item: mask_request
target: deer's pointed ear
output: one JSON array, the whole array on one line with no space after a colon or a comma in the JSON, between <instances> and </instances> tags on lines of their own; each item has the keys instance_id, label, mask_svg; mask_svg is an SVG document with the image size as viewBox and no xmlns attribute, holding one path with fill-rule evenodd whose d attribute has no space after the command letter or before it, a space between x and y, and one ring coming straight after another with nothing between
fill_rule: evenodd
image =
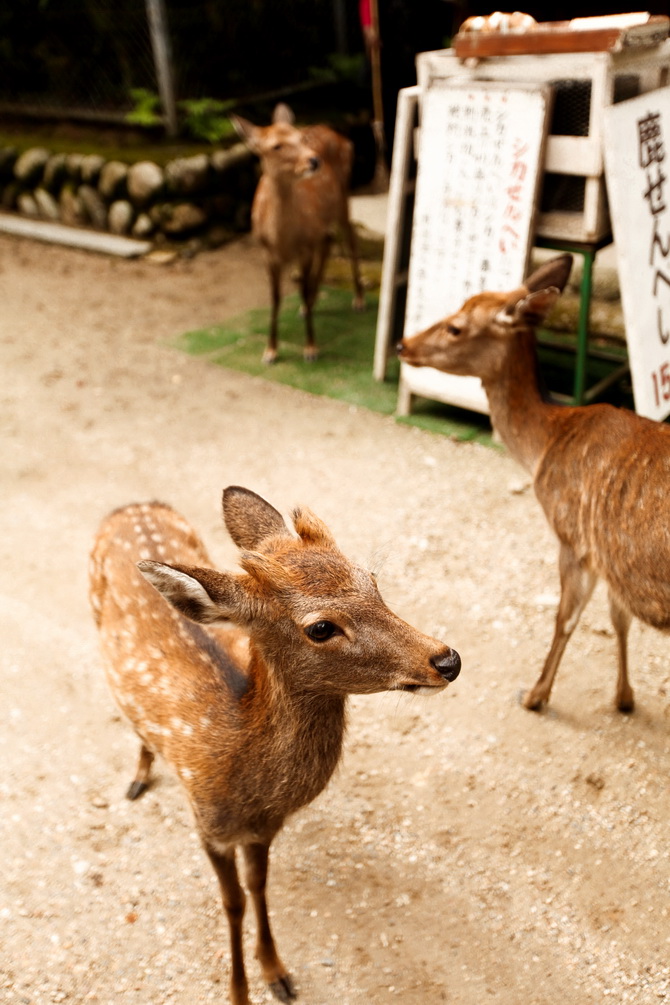
<instances>
[{"instance_id":1,"label":"deer's pointed ear","mask_svg":"<svg viewBox=\"0 0 670 1005\"><path fill-rule=\"evenodd\" d=\"M236 545L246 551L255 551L264 539L273 536L292 536L282 516L273 506L260 496L248 489L238 486L229 486L223 492L223 514L227 529Z\"/></svg>"},{"instance_id":2,"label":"deer's pointed ear","mask_svg":"<svg viewBox=\"0 0 670 1005\"><path fill-rule=\"evenodd\" d=\"M512 322L527 325L534 327L543 322L560 295L561 291L556 286L529 293L506 307L505 312Z\"/></svg>"},{"instance_id":3,"label":"deer's pointed ear","mask_svg":"<svg viewBox=\"0 0 670 1005\"><path fill-rule=\"evenodd\" d=\"M531 293L552 287L556 287L559 291L563 291L567 283L572 268L573 258L571 254L566 253L550 260L539 267L525 280L525 287Z\"/></svg>"},{"instance_id":4,"label":"deer's pointed ear","mask_svg":"<svg viewBox=\"0 0 670 1005\"><path fill-rule=\"evenodd\" d=\"M191 620L201 623L210 623L230 621L240 624L247 624L252 616L251 601L239 578L229 573L223 573L210 569L179 565L173 566L151 561L143 561L137 564L140 572L165 598L176 609Z\"/></svg>"},{"instance_id":5,"label":"deer's pointed ear","mask_svg":"<svg viewBox=\"0 0 670 1005\"><path fill-rule=\"evenodd\" d=\"M334 539L327 525L306 507L294 509L293 516L295 529L302 541L306 544L319 545L329 547L336 547Z\"/></svg>"},{"instance_id":6,"label":"deer's pointed ear","mask_svg":"<svg viewBox=\"0 0 670 1005\"><path fill-rule=\"evenodd\" d=\"M231 114L230 119L238 135L254 152L258 152L258 127L246 119L237 115Z\"/></svg>"},{"instance_id":7,"label":"deer's pointed ear","mask_svg":"<svg viewBox=\"0 0 670 1005\"><path fill-rule=\"evenodd\" d=\"M289 125L293 125L295 121L295 117L291 108L286 103L280 103L276 105L273 114L273 123L284 123Z\"/></svg>"}]
</instances>

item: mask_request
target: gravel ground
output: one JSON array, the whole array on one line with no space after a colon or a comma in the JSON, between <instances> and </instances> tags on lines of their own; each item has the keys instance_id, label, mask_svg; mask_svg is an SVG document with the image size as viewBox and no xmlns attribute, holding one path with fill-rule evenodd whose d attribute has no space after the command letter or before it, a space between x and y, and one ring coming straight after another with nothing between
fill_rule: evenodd
<instances>
[{"instance_id":1,"label":"gravel ground","mask_svg":"<svg viewBox=\"0 0 670 1005\"><path fill-rule=\"evenodd\" d=\"M614 711L615 655L603 589L598 590L568 648L548 713L537 715L520 708L518 694L536 678L549 643L557 598L556 546L521 470L504 453L394 425L392 420L208 365L165 348L167 337L267 302L265 280L257 252L248 240L168 266L121 261L0 237L2 405L1 752L0 1001L9 1003L94 1002L115 1005L226 1002L229 948L215 879L195 837L179 786L163 769L145 798L132 805L122 795L135 767L136 743L106 690L86 594L87 555L99 521L113 506L161 497L189 517L222 567L234 567L235 552L221 525L219 499L224 484L246 484L285 511L302 501L324 518L349 556L375 566L385 598L402 616L460 650L464 671L446 695L433 698L385 695L353 699L345 758L325 794L291 820L275 843L269 894L278 944L295 977L302 1001L314 1005L440 1005L574 1005L670 1001L669 679L667 639L640 624L631 631L631 663L638 710L627 718ZM248 918L252 1002L269 1001L253 960Z\"/></svg>"}]
</instances>

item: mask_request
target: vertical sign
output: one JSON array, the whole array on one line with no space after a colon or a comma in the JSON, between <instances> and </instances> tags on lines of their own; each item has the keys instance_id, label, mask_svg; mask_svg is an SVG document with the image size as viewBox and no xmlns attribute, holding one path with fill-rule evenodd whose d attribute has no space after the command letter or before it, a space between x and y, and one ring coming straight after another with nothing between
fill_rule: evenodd
<instances>
[{"instance_id":1,"label":"vertical sign","mask_svg":"<svg viewBox=\"0 0 670 1005\"><path fill-rule=\"evenodd\" d=\"M662 88L605 109L605 161L608 192L618 263L622 302L636 412L653 419L662 420L670 413L670 88Z\"/></svg>"},{"instance_id":2,"label":"vertical sign","mask_svg":"<svg viewBox=\"0 0 670 1005\"><path fill-rule=\"evenodd\" d=\"M521 284L527 269L547 124L548 88L535 84L437 80L427 88L422 99L416 198L413 226L404 334L408 338L457 309L466 298L485 290L507 290ZM404 390L468 406L487 412L486 399L478 379L440 375L444 390L441 394L435 372L429 382L438 392L425 393L427 374L402 366Z\"/></svg>"}]
</instances>

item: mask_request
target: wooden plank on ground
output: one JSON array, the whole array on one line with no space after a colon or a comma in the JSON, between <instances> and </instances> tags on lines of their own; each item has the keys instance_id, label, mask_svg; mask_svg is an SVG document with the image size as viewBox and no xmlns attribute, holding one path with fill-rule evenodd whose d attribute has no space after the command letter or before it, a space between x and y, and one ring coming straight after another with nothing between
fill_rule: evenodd
<instances>
[{"instance_id":1,"label":"wooden plank on ground","mask_svg":"<svg viewBox=\"0 0 670 1005\"><path fill-rule=\"evenodd\" d=\"M58 223L38 220L0 212L0 232L46 242L64 245L105 254L129 258L137 257L147 253L154 247L150 242L102 232L81 229Z\"/></svg>"}]
</instances>

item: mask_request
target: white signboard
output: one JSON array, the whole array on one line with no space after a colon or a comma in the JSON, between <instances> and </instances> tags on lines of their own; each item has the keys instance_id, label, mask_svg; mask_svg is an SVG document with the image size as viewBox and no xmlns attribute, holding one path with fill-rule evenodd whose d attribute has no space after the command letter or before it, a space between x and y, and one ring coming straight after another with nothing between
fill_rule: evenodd
<instances>
[{"instance_id":1,"label":"white signboard","mask_svg":"<svg viewBox=\"0 0 670 1005\"><path fill-rule=\"evenodd\" d=\"M670 88L665 87L605 109L605 165L611 216L617 254L621 293L636 412L660 421L670 414Z\"/></svg>"},{"instance_id":2,"label":"white signboard","mask_svg":"<svg viewBox=\"0 0 670 1005\"><path fill-rule=\"evenodd\" d=\"M416 197L413 225L404 336L409 337L458 309L466 298L485 290L507 290L519 285L526 275L546 130L548 90L537 84L435 80L422 97ZM404 390L488 412L486 397L478 379L425 372L402 365Z\"/></svg>"}]
</instances>

